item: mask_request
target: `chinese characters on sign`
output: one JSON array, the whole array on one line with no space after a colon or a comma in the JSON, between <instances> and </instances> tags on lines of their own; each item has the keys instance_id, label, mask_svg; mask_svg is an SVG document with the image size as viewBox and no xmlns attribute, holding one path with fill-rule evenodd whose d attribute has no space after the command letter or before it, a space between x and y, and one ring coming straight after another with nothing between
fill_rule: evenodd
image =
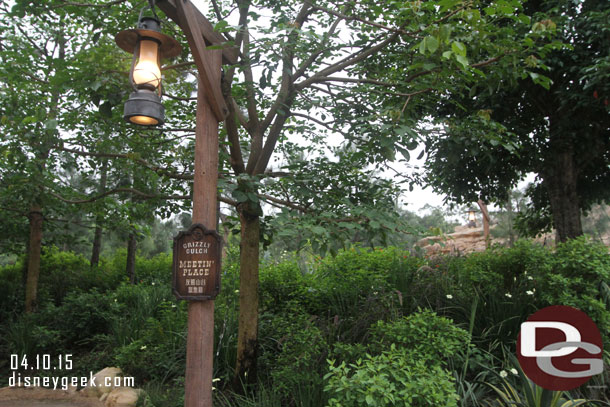
<instances>
[{"instance_id":1,"label":"chinese characters on sign","mask_svg":"<svg viewBox=\"0 0 610 407\"><path fill-rule=\"evenodd\" d=\"M208 230L201 223L190 226L189 231L181 232L174 238L173 255L173 291L177 299L192 300L213 300L219 292L220 282L221 238L216 231Z\"/></svg>"}]
</instances>

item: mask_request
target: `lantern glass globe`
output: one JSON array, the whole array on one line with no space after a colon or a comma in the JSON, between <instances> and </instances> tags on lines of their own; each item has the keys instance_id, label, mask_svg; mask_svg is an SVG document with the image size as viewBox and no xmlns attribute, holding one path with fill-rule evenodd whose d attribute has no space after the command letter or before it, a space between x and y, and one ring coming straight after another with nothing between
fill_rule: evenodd
<instances>
[{"instance_id":1,"label":"lantern glass globe","mask_svg":"<svg viewBox=\"0 0 610 407\"><path fill-rule=\"evenodd\" d=\"M159 46L157 42L153 40L141 40L140 45L139 59L134 69L133 76L133 80L136 85L148 85L156 89L159 87L161 79L161 74L158 62L158 48Z\"/></svg>"}]
</instances>

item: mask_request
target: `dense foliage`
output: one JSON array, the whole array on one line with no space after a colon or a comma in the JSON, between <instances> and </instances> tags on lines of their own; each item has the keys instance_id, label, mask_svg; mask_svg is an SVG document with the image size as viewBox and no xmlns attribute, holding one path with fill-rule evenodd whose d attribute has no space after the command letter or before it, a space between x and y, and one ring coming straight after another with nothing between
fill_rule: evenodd
<instances>
[{"instance_id":1,"label":"dense foliage","mask_svg":"<svg viewBox=\"0 0 610 407\"><path fill-rule=\"evenodd\" d=\"M609 76L610 48L608 22L610 10L606 1L535 0L523 3L524 12L532 17L531 36L523 40L533 48L536 35L550 34L564 45L556 42L545 46L545 51L529 55L525 61L526 72L495 72L451 93L449 98L439 101L439 108L433 119L439 127L425 138L429 159L426 164L425 182L447 195L449 201L461 203L479 200L505 202L512 188L528 173L537 174L536 183L527 192L530 199L528 210L521 214L520 230L531 235L556 228L561 241L583 234L580 217L595 204L608 201L610 133ZM485 9L485 13L496 13L493 9Z\"/></svg>"},{"instance_id":2,"label":"dense foliage","mask_svg":"<svg viewBox=\"0 0 610 407\"><path fill-rule=\"evenodd\" d=\"M482 401L498 398L485 381L499 388L506 383L518 389L522 384L519 376L499 377L514 367L508 355L513 353L519 325L533 310L552 304L572 305L586 311L598 325L607 342L610 329L610 257L605 246L579 238L551 250L527 241L518 241L513 248L497 248L463 257L422 258L397 248L349 249L332 258L311 258L303 269L288 252L283 260L269 260L261 266L261 352L258 366L259 384L247 388L245 397L229 390L236 353L238 287L237 248L229 248L223 272L223 291L216 302L214 386L217 403L223 406L271 405L326 406L478 406ZM44 251L41 287L42 307L38 314L22 315L22 262L0 268L1 352L5 354L73 353L74 371L61 373L75 375L115 364L135 377L155 406L181 406L185 357L186 303L175 301L170 290L171 258L165 254L137 260L138 285L128 285L122 266L125 258L124 250L102 260L99 268L92 272L84 257L52 249ZM9 377L7 362L0 366L4 380Z\"/></svg>"}]
</instances>

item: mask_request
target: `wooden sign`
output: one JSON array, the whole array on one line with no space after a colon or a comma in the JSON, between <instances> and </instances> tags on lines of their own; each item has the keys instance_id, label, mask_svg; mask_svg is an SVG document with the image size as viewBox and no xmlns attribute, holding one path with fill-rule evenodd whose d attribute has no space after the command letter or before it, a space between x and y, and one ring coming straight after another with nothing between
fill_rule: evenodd
<instances>
[{"instance_id":1,"label":"wooden sign","mask_svg":"<svg viewBox=\"0 0 610 407\"><path fill-rule=\"evenodd\" d=\"M173 278L172 287L176 299L201 301L214 299L218 294L220 290L221 252L222 239L216 231L208 230L202 224L194 224L186 231L182 231L174 238L173 247Z\"/></svg>"}]
</instances>

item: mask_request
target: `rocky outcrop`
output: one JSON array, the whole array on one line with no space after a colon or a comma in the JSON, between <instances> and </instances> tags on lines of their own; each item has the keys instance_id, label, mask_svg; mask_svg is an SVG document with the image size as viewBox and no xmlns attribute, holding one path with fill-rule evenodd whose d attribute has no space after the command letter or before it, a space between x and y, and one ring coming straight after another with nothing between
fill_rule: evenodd
<instances>
[{"instance_id":1,"label":"rocky outcrop","mask_svg":"<svg viewBox=\"0 0 610 407\"><path fill-rule=\"evenodd\" d=\"M70 387L65 390L58 389L54 390L42 387L8 387L0 389L0 407L9 406L12 400L39 402L49 402L48 406L77 407L135 407L140 397L144 394L143 390L124 386L123 374L120 368L108 367L94 374L88 382L87 386L78 391L74 387Z\"/></svg>"},{"instance_id":2,"label":"rocky outcrop","mask_svg":"<svg viewBox=\"0 0 610 407\"><path fill-rule=\"evenodd\" d=\"M122 379L123 374L120 368L114 367L108 367L93 375L95 386L89 386L82 389L81 392L91 397L95 397L104 402L105 407L135 407L139 398L143 394L143 390L122 386Z\"/></svg>"},{"instance_id":3,"label":"rocky outcrop","mask_svg":"<svg viewBox=\"0 0 610 407\"><path fill-rule=\"evenodd\" d=\"M142 393L142 390L138 389L134 389L129 387L119 387L113 389L106 398L105 403L105 407L132 407L136 406L138 400Z\"/></svg>"},{"instance_id":4,"label":"rocky outcrop","mask_svg":"<svg viewBox=\"0 0 610 407\"><path fill-rule=\"evenodd\" d=\"M104 400L110 392L114 389L115 378L123 376L120 368L114 367L107 367L93 375L93 382L95 385L85 387L81 391L88 396L97 398Z\"/></svg>"},{"instance_id":5,"label":"rocky outcrop","mask_svg":"<svg viewBox=\"0 0 610 407\"><path fill-rule=\"evenodd\" d=\"M422 239L417 242L417 246L421 247L425 252L426 256L430 256L442 254L465 254L480 251L484 251L486 247L485 237L481 228L471 228L467 226L457 226L454 233L444 235L427 237Z\"/></svg>"}]
</instances>

